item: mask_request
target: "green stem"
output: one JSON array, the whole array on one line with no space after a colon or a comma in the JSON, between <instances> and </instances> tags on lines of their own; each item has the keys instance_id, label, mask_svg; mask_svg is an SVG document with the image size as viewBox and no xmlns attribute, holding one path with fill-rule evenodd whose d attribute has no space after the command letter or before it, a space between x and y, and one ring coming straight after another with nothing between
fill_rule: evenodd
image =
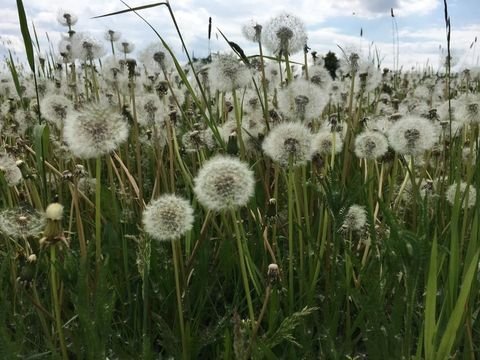
<instances>
[{"instance_id":1,"label":"green stem","mask_svg":"<svg viewBox=\"0 0 480 360\"><path fill-rule=\"evenodd\" d=\"M143 270L143 295L143 312L142 335L143 340L142 349L142 356L143 360L150 359L151 357L151 340L149 328L149 321L150 317L148 296L149 284L150 257L151 255L151 242L150 238L145 238L145 242Z\"/></svg>"},{"instance_id":2,"label":"green stem","mask_svg":"<svg viewBox=\"0 0 480 360\"><path fill-rule=\"evenodd\" d=\"M56 250L55 246L50 246L50 256L51 264L50 272L52 292L54 306L55 320L58 334L59 338L62 356L62 359L68 359L68 357L63 330L61 318L60 306L58 296L57 288L58 288L57 284L56 265Z\"/></svg>"},{"instance_id":3,"label":"green stem","mask_svg":"<svg viewBox=\"0 0 480 360\"><path fill-rule=\"evenodd\" d=\"M174 267L175 279L176 294L177 300L177 306L179 318L180 327L182 343L182 359L188 359L188 351L187 342L183 312L183 308L181 292L182 292L180 280L180 267L179 263L180 257L180 253L177 248L175 240L171 242L172 247Z\"/></svg>"},{"instance_id":4,"label":"green stem","mask_svg":"<svg viewBox=\"0 0 480 360\"><path fill-rule=\"evenodd\" d=\"M294 261L293 240L293 191L294 181L293 170L292 165L290 160L288 172L287 190L288 200L288 231L289 265L289 287L288 291L289 299L289 309L291 315L294 309L294 280L293 265Z\"/></svg>"},{"instance_id":5,"label":"green stem","mask_svg":"<svg viewBox=\"0 0 480 360\"><path fill-rule=\"evenodd\" d=\"M96 180L95 203L95 235L96 255L95 260L96 258L96 263L97 275L99 275L102 251L101 248L101 187L101 170L102 164L100 155L96 160Z\"/></svg>"},{"instance_id":6,"label":"green stem","mask_svg":"<svg viewBox=\"0 0 480 360\"><path fill-rule=\"evenodd\" d=\"M245 257L243 249L242 238L238 223L236 214L234 209L231 209L231 214L234 227L237 246L239 254L239 260L240 264L243 283L248 306L249 314L252 324L255 324L255 318L254 314L253 305L250 292L250 288L247 275L245 263Z\"/></svg>"}]
</instances>

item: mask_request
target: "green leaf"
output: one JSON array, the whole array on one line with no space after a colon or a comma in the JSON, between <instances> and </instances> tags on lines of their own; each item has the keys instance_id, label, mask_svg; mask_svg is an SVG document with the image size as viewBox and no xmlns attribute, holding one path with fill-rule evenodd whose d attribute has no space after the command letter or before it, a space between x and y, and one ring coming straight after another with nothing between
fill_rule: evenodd
<instances>
[{"instance_id":1,"label":"green leaf","mask_svg":"<svg viewBox=\"0 0 480 360\"><path fill-rule=\"evenodd\" d=\"M48 153L49 136L49 129L47 124L39 124L34 127L33 131L34 141L33 146L36 154L37 170L41 176L44 183L42 187L42 194L45 202L47 193L46 195L45 171L44 162L47 157Z\"/></svg>"},{"instance_id":2,"label":"green leaf","mask_svg":"<svg viewBox=\"0 0 480 360\"><path fill-rule=\"evenodd\" d=\"M11 73L12 77L18 96L21 98L23 93L20 84L17 70L16 69L12 54L10 50L9 51L9 55L10 59L7 59L7 64Z\"/></svg>"},{"instance_id":3,"label":"green leaf","mask_svg":"<svg viewBox=\"0 0 480 360\"><path fill-rule=\"evenodd\" d=\"M27 58L32 72L35 72L35 65L33 48L32 41L29 31L25 12L22 0L17 0L17 6L19 18L20 26L24 42Z\"/></svg>"}]
</instances>

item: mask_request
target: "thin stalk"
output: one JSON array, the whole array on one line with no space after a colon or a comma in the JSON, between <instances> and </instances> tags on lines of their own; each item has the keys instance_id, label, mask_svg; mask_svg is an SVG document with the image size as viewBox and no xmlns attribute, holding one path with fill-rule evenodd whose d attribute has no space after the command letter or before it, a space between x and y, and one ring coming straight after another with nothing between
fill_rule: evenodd
<instances>
[{"instance_id":1,"label":"thin stalk","mask_svg":"<svg viewBox=\"0 0 480 360\"><path fill-rule=\"evenodd\" d=\"M294 178L293 174L292 161L290 160L288 172L287 188L288 202L288 233L289 263L289 287L288 291L289 301L289 309L290 313L293 313L294 307L294 278L293 265L294 261L293 234L293 221L294 223L293 214L293 194Z\"/></svg>"},{"instance_id":2,"label":"thin stalk","mask_svg":"<svg viewBox=\"0 0 480 360\"><path fill-rule=\"evenodd\" d=\"M52 289L52 293L54 305L55 320L59 339L62 356L62 359L68 359L68 355L66 347L65 341L62 324L61 317L60 305L58 295L58 289L56 269L56 246L50 246L50 276Z\"/></svg>"},{"instance_id":3,"label":"thin stalk","mask_svg":"<svg viewBox=\"0 0 480 360\"><path fill-rule=\"evenodd\" d=\"M102 163L100 155L96 160L96 179L95 202L95 235L96 255L95 260L96 258L96 263L97 277L100 271L101 258L102 254L101 245L101 232L102 234L101 223L101 173Z\"/></svg>"},{"instance_id":4,"label":"thin stalk","mask_svg":"<svg viewBox=\"0 0 480 360\"><path fill-rule=\"evenodd\" d=\"M237 247L239 254L239 259L241 271L242 278L248 307L249 315L253 325L255 322L255 318L251 296L250 290L250 286L248 280L245 262L245 257L243 249L242 238L237 219L236 213L234 209L231 209L230 213L231 213L233 223L235 232Z\"/></svg>"},{"instance_id":5,"label":"thin stalk","mask_svg":"<svg viewBox=\"0 0 480 360\"><path fill-rule=\"evenodd\" d=\"M149 321L150 317L149 304L149 278L150 268L151 246L151 241L148 237L144 239L145 243L144 255L143 264L143 286L142 290L143 304L143 311L142 334L142 356L143 360L150 359L151 357L151 341Z\"/></svg>"},{"instance_id":6,"label":"thin stalk","mask_svg":"<svg viewBox=\"0 0 480 360\"><path fill-rule=\"evenodd\" d=\"M171 242L173 257L175 278L176 295L177 301L177 309L178 311L180 328L182 344L182 359L189 359L188 352L187 340L186 336L184 319L183 312L182 296L181 295L182 292L180 280L180 264L179 266L180 258L180 254L174 241Z\"/></svg>"}]
</instances>

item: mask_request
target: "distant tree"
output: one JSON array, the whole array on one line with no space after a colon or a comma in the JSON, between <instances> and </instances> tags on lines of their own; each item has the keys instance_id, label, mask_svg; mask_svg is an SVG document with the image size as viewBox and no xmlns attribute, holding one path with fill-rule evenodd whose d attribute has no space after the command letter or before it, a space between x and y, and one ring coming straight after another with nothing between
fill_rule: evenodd
<instances>
[{"instance_id":1,"label":"distant tree","mask_svg":"<svg viewBox=\"0 0 480 360\"><path fill-rule=\"evenodd\" d=\"M334 52L329 51L325 56L323 59L324 59L324 66L329 72L333 80L336 78L336 71L339 67L339 61Z\"/></svg>"}]
</instances>

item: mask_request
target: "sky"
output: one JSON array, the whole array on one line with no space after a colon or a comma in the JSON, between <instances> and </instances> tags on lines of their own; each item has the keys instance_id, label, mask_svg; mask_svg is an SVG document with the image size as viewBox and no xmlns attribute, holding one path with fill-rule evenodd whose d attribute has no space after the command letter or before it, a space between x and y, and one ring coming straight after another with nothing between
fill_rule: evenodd
<instances>
[{"instance_id":1,"label":"sky","mask_svg":"<svg viewBox=\"0 0 480 360\"><path fill-rule=\"evenodd\" d=\"M229 47L219 33L217 28L230 40L242 47L247 55L258 54L258 46L243 38L241 27L251 20L263 25L273 16L286 12L297 16L305 22L308 38L308 46L322 56L330 50L341 56L340 48L360 51L364 57L377 53L382 62L381 67L392 67L394 59L393 30L396 21L400 65L405 69L422 69L428 65L437 70L446 54L446 37L443 1L437 0L295 0L239 0L231 1L209 0L170 0L170 4L187 46L188 51L196 57L205 57L211 52L228 52ZM97 19L92 17L125 9L125 5L119 0L23 0L29 24L34 24L43 52L51 48L58 53L57 44L67 29L56 21L60 9L77 15L79 20L73 29L77 31L87 31L101 39L108 29L122 32L122 39L135 44L136 50L140 50L156 40L155 35L142 20L132 13ZM451 47L456 70L480 65L480 40L480 19L478 15L478 0L449 0L448 10L451 21ZM12 0L0 0L0 57L4 58L10 49L20 60L26 56L20 31L16 3ZM166 7L158 6L140 12L172 47L179 58L184 58L180 42ZM132 7L154 3L156 0L124 0ZM208 40L208 18L212 17L212 38ZM394 10L395 18L391 17L390 8Z\"/></svg>"}]
</instances>

